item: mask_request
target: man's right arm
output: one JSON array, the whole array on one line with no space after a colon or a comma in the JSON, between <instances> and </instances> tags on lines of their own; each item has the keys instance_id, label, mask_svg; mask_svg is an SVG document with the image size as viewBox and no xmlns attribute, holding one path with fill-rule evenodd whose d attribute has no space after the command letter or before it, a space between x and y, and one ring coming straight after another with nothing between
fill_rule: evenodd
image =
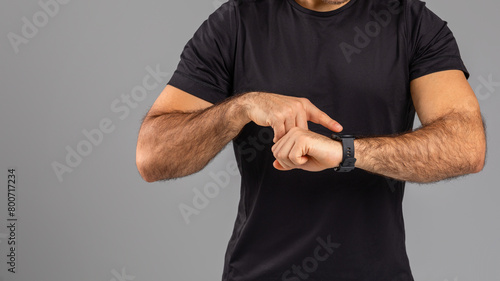
<instances>
[{"instance_id":1,"label":"man's right arm","mask_svg":"<svg viewBox=\"0 0 500 281\"><path fill-rule=\"evenodd\" d=\"M155 102L145 118L140 130L137 144L136 159L138 169L144 180L151 182L181 177L192 174L202 169L236 136L246 124L252 121L261 126L269 126L273 128L276 142L290 130L295 127L307 129L307 120L320 124L333 131L339 132L343 129L339 124L317 108L306 99L259 92L253 92L235 96L215 105L168 85Z\"/></svg>"},{"instance_id":2,"label":"man's right arm","mask_svg":"<svg viewBox=\"0 0 500 281\"><path fill-rule=\"evenodd\" d=\"M200 170L232 139L237 135L245 123L238 113L238 104L229 100L216 106L169 85L158 98L144 119L139 133L136 154L136 161L139 172L145 181L150 182L181 177L194 173Z\"/></svg>"}]
</instances>

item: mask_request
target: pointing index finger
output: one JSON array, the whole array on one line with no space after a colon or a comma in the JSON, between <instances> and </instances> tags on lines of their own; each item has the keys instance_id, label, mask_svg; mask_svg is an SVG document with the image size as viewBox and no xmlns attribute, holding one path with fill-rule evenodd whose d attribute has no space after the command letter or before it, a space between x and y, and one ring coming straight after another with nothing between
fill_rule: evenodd
<instances>
[{"instance_id":1,"label":"pointing index finger","mask_svg":"<svg viewBox=\"0 0 500 281\"><path fill-rule=\"evenodd\" d=\"M306 106L307 116L308 120L317 124L319 124L327 128L332 131L336 132L340 132L344 129L343 128L340 123L339 123L331 118L325 113L319 109L314 105L311 103Z\"/></svg>"}]
</instances>

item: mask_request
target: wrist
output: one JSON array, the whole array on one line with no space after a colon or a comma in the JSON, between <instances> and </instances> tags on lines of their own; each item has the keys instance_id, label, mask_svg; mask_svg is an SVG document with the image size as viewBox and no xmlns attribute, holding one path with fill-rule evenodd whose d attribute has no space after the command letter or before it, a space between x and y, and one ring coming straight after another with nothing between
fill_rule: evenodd
<instances>
[{"instance_id":1,"label":"wrist","mask_svg":"<svg viewBox=\"0 0 500 281\"><path fill-rule=\"evenodd\" d=\"M333 139L330 139L331 145L331 149L328 150L331 151L330 158L334 160L331 163L328 168L335 169L333 168L339 167L342 162L343 158L343 147L341 142Z\"/></svg>"},{"instance_id":2,"label":"wrist","mask_svg":"<svg viewBox=\"0 0 500 281\"><path fill-rule=\"evenodd\" d=\"M255 111L258 103L258 98L265 93L261 92L248 92L243 94L242 94L235 99L235 107L237 108L238 114L240 118L245 124L250 122L253 121L252 116L252 111Z\"/></svg>"},{"instance_id":3,"label":"wrist","mask_svg":"<svg viewBox=\"0 0 500 281\"><path fill-rule=\"evenodd\" d=\"M249 112L251 108L252 103L251 102L251 97L249 92L244 94L240 95L231 100L228 111L229 111L229 115L232 120L235 121L235 125L240 129L244 127L247 124L252 121L249 116Z\"/></svg>"}]
</instances>

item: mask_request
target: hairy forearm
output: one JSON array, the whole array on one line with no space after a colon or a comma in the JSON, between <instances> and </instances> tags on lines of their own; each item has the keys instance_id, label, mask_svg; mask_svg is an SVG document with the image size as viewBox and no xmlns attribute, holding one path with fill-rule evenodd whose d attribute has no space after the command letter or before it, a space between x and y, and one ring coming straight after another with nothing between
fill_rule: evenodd
<instances>
[{"instance_id":1,"label":"hairy forearm","mask_svg":"<svg viewBox=\"0 0 500 281\"><path fill-rule=\"evenodd\" d=\"M480 113L460 113L452 112L427 124L412 132L397 136L366 138L362 138L355 141L356 156L358 160L356 166L367 171L400 180L423 183L432 182L467 174L479 172L484 166L486 147L485 131Z\"/></svg>"},{"instance_id":2,"label":"hairy forearm","mask_svg":"<svg viewBox=\"0 0 500 281\"><path fill-rule=\"evenodd\" d=\"M239 105L234 98L206 109L193 112L174 112L147 116L144 121L139 133L137 152L137 165L143 178L149 182L186 176L194 173L205 167L241 130L246 123L239 115Z\"/></svg>"}]
</instances>

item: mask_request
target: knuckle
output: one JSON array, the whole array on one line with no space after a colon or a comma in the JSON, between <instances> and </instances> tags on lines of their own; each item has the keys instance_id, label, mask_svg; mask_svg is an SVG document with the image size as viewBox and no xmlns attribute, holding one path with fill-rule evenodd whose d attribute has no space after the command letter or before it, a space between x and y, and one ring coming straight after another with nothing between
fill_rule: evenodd
<instances>
[{"instance_id":1,"label":"knuckle","mask_svg":"<svg viewBox=\"0 0 500 281\"><path fill-rule=\"evenodd\" d=\"M277 155L277 159L286 159L289 157L287 157L288 155L286 153L282 152L278 152Z\"/></svg>"},{"instance_id":2,"label":"knuckle","mask_svg":"<svg viewBox=\"0 0 500 281\"><path fill-rule=\"evenodd\" d=\"M309 106L313 105L311 101L307 98L302 98L303 105L305 106Z\"/></svg>"},{"instance_id":3,"label":"knuckle","mask_svg":"<svg viewBox=\"0 0 500 281\"><path fill-rule=\"evenodd\" d=\"M292 163L297 166L300 165L299 161L300 159L301 158L295 155L290 155L289 157Z\"/></svg>"},{"instance_id":4,"label":"knuckle","mask_svg":"<svg viewBox=\"0 0 500 281\"><path fill-rule=\"evenodd\" d=\"M278 120L283 120L285 117L285 112L283 111L278 111L274 113L275 119Z\"/></svg>"},{"instance_id":5,"label":"knuckle","mask_svg":"<svg viewBox=\"0 0 500 281\"><path fill-rule=\"evenodd\" d=\"M305 107L304 102L303 102L300 100L296 100L294 104L294 106L298 113L299 112L304 111L305 109Z\"/></svg>"},{"instance_id":6,"label":"knuckle","mask_svg":"<svg viewBox=\"0 0 500 281\"><path fill-rule=\"evenodd\" d=\"M279 156L279 152L274 151L273 154L273 155L276 159L280 159Z\"/></svg>"},{"instance_id":7,"label":"knuckle","mask_svg":"<svg viewBox=\"0 0 500 281\"><path fill-rule=\"evenodd\" d=\"M303 102L301 103L306 103L310 102L308 98L302 97L298 99L300 100L299 101Z\"/></svg>"}]
</instances>

